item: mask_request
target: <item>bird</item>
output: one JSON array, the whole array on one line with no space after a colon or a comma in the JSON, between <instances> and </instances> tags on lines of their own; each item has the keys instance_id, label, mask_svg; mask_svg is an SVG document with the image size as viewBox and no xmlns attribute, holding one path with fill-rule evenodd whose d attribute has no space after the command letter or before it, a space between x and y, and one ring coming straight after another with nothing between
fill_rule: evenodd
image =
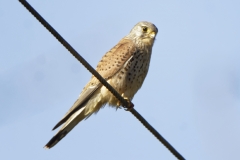
<instances>
[{"instance_id":1,"label":"bird","mask_svg":"<svg viewBox=\"0 0 240 160\"><path fill-rule=\"evenodd\" d=\"M131 30L129 34L123 38L109 51L104 55L97 65L96 70L119 94L129 101L131 101L136 93L141 87L146 76L148 72L149 68L153 45L157 34L158 33L158 29L153 23L145 21L141 21L134 26ZM96 77L92 76L90 80L83 89L81 93L78 98L73 105L61 120L57 123L53 129L54 130L60 126L62 126L60 129L44 147L44 148L49 149L56 145L59 141L63 138L81 121L88 118L94 113L96 113L103 107L107 104L112 107L120 108L121 104L112 94L107 88L100 83Z\"/></svg>"}]
</instances>

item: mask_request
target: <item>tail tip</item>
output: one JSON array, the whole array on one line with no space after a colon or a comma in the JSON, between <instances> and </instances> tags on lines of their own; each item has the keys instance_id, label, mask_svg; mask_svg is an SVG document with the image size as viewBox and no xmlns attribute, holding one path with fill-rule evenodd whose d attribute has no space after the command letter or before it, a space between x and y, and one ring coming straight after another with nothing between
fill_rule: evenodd
<instances>
[{"instance_id":1,"label":"tail tip","mask_svg":"<svg viewBox=\"0 0 240 160\"><path fill-rule=\"evenodd\" d=\"M43 148L47 150L51 148L50 147L46 145L43 147Z\"/></svg>"}]
</instances>

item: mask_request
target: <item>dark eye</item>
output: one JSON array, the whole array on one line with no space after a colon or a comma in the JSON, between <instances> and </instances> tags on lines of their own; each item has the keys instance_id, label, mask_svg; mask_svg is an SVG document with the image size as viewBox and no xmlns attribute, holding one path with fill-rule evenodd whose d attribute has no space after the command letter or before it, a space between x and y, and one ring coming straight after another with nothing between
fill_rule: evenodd
<instances>
[{"instance_id":1,"label":"dark eye","mask_svg":"<svg viewBox=\"0 0 240 160\"><path fill-rule=\"evenodd\" d=\"M142 29L145 33L148 29L148 28L144 26Z\"/></svg>"}]
</instances>

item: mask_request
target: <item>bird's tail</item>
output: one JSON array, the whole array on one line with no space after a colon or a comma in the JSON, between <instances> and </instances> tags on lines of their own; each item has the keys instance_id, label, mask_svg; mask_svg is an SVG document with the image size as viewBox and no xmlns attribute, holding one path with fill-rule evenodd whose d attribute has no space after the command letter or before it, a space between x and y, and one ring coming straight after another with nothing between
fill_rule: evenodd
<instances>
[{"instance_id":1,"label":"bird's tail","mask_svg":"<svg viewBox=\"0 0 240 160\"><path fill-rule=\"evenodd\" d=\"M71 116L65 123L62 127L52 139L46 144L44 148L49 149L53 147L55 145L71 131L78 123L89 116L89 114L86 114L85 111L86 106L80 109Z\"/></svg>"}]
</instances>

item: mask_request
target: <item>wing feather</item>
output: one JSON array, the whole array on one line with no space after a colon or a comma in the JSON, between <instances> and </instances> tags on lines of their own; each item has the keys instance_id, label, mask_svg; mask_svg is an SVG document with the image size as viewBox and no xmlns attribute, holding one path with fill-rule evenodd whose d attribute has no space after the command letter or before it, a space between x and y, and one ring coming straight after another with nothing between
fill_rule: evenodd
<instances>
[{"instance_id":1,"label":"wing feather","mask_svg":"<svg viewBox=\"0 0 240 160\"><path fill-rule=\"evenodd\" d=\"M52 130L54 130L60 126L68 120L71 116L72 115L77 111L83 107L85 106L85 105L91 97L94 92L99 88L100 84L100 82L98 85L89 87L83 92L75 102L73 105L61 120L56 124Z\"/></svg>"},{"instance_id":2,"label":"wing feather","mask_svg":"<svg viewBox=\"0 0 240 160\"><path fill-rule=\"evenodd\" d=\"M132 40L126 39L122 39L119 43L103 56L101 60L98 64L96 69L103 78L107 80L114 76L124 65L132 56L136 51L136 48ZM102 84L98 81L96 77L92 76L92 78L90 81L85 87L77 100L65 115L55 126L53 130L57 128L68 120L74 113L80 109L85 106L85 105L95 92L96 90L102 86Z\"/></svg>"}]
</instances>

